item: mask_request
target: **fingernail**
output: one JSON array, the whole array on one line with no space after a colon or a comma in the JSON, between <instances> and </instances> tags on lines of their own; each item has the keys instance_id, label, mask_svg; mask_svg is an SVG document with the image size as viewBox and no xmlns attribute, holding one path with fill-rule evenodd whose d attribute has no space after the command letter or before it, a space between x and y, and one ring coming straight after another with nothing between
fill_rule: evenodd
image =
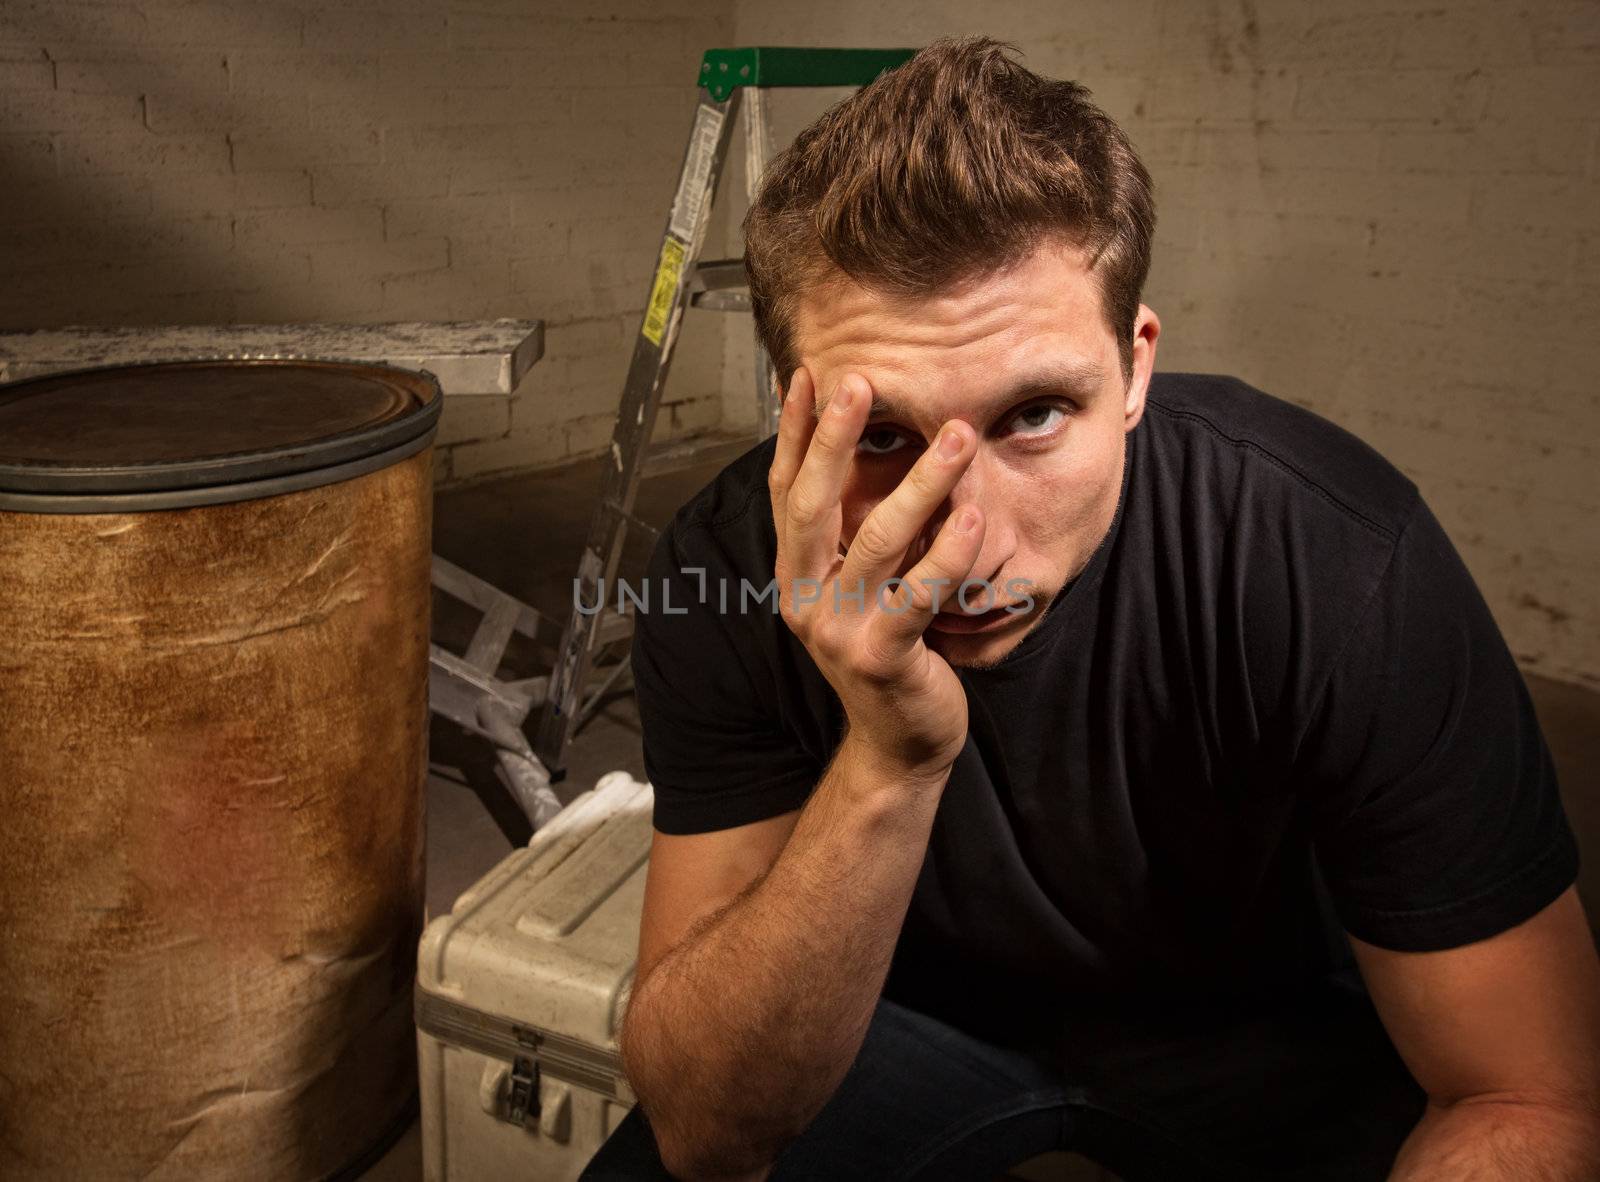
<instances>
[{"instance_id":1,"label":"fingernail","mask_svg":"<svg viewBox=\"0 0 1600 1182\"><path fill-rule=\"evenodd\" d=\"M958 433L948 428L941 433L938 449L941 458L950 459L956 457L962 449L963 443Z\"/></svg>"},{"instance_id":2,"label":"fingernail","mask_svg":"<svg viewBox=\"0 0 1600 1182\"><path fill-rule=\"evenodd\" d=\"M977 515L974 509L964 509L957 519L956 528L958 532L970 532L977 523Z\"/></svg>"},{"instance_id":3,"label":"fingernail","mask_svg":"<svg viewBox=\"0 0 1600 1182\"><path fill-rule=\"evenodd\" d=\"M855 391L851 384L841 384L836 391L833 402L833 409L838 413L842 414L848 411L854 399Z\"/></svg>"}]
</instances>

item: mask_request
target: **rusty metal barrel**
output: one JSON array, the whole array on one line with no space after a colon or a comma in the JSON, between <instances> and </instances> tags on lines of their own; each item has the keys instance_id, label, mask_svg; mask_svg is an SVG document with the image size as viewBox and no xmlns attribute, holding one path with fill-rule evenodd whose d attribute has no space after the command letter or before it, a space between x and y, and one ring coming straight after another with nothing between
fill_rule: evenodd
<instances>
[{"instance_id":1,"label":"rusty metal barrel","mask_svg":"<svg viewBox=\"0 0 1600 1182\"><path fill-rule=\"evenodd\" d=\"M0 1178L318 1179L356 1170L405 1125L416 1094L411 994L423 899L432 442L441 396L431 376L384 366L300 360L155 363L61 374L0 386Z\"/></svg>"}]
</instances>

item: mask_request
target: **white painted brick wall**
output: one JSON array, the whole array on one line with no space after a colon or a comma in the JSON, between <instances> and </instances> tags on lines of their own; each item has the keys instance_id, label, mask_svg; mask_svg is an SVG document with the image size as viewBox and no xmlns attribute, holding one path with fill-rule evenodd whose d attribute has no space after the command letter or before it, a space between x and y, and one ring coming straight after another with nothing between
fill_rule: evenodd
<instances>
[{"instance_id":1,"label":"white painted brick wall","mask_svg":"<svg viewBox=\"0 0 1600 1182\"><path fill-rule=\"evenodd\" d=\"M437 478L444 483L573 458L605 449L695 103L694 70L703 49L731 41L732 0L556 4L546 0L328 0L251 4L157 1L4 0L0 23L0 329L65 325L537 317L547 320L547 355L512 398L450 400L441 427ZM701 317L684 339L659 423L662 436L715 426L721 414L722 320Z\"/></svg>"},{"instance_id":2,"label":"white painted brick wall","mask_svg":"<svg viewBox=\"0 0 1600 1182\"><path fill-rule=\"evenodd\" d=\"M1084 81L1140 145L1156 177L1160 224L1148 301L1164 318L1161 367L1226 370L1347 424L1414 475L1463 552L1521 661L1552 675L1600 685L1600 548L1594 544L1600 432L1600 5L1554 0L1518 5L1402 0L1261 0L1237 7L1174 0L816 3L491 0L269 3L9 0L0 7L0 326L527 315L549 320L548 355L502 412L464 405L446 425L440 479L468 479L599 450L618 393L694 101L686 79L705 46L735 43L915 45L945 33L987 32L1019 43L1037 70ZM749 347L741 319L690 316L660 421L662 433L750 423ZM780 140L839 95L782 96L777 103ZM720 212L717 240L736 252L737 204Z\"/></svg>"},{"instance_id":3,"label":"white painted brick wall","mask_svg":"<svg viewBox=\"0 0 1600 1182\"><path fill-rule=\"evenodd\" d=\"M1035 70L1084 82L1138 144L1156 180L1159 225L1147 302L1163 317L1160 368L1227 371L1325 414L1370 441L1417 481L1469 564L1519 661L1539 673L1600 686L1600 480L1600 85L1600 4L1549 0L1516 5L1418 0L1264 1L1219 5L1180 0L996 0L992 3L826 0L801 7L739 0L734 31L739 44L918 45L944 34L986 33L1017 43ZM727 422L748 419L747 344L735 333L727 338ZM780 104L780 143L816 111L804 102Z\"/></svg>"}]
</instances>

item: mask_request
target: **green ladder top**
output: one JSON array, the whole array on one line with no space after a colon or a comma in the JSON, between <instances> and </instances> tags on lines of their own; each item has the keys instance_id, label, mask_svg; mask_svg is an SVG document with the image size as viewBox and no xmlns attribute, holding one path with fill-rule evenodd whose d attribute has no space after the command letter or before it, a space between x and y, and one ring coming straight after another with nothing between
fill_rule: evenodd
<instances>
[{"instance_id":1,"label":"green ladder top","mask_svg":"<svg viewBox=\"0 0 1600 1182\"><path fill-rule=\"evenodd\" d=\"M904 63L918 51L914 49L872 49L749 47L709 49L704 55L697 82L719 102L726 101L736 88L824 87L865 86L881 73Z\"/></svg>"}]
</instances>

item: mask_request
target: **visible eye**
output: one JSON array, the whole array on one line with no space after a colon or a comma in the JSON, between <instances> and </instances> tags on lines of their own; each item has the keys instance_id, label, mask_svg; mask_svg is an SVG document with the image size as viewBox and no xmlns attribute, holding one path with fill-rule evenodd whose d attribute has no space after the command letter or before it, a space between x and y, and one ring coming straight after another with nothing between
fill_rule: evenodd
<instances>
[{"instance_id":1,"label":"visible eye","mask_svg":"<svg viewBox=\"0 0 1600 1182\"><path fill-rule=\"evenodd\" d=\"M1049 434L1067 415L1067 408L1055 403L1038 403L1022 409L1013 416L1009 425L1012 432L1023 435L1039 436Z\"/></svg>"},{"instance_id":2,"label":"visible eye","mask_svg":"<svg viewBox=\"0 0 1600 1182\"><path fill-rule=\"evenodd\" d=\"M864 431L857 446L866 455L886 455L900 449L907 441L899 431L886 427L874 427L869 425Z\"/></svg>"}]
</instances>

